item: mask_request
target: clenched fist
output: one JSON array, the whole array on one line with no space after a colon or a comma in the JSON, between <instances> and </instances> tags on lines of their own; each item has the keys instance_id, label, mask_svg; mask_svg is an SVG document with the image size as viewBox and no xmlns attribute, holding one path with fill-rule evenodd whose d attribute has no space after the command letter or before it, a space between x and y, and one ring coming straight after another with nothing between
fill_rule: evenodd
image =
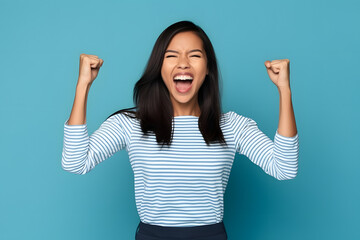
<instances>
[{"instance_id":1,"label":"clenched fist","mask_svg":"<svg viewBox=\"0 0 360 240\"><path fill-rule=\"evenodd\" d=\"M269 76L271 80L279 89L282 88L290 88L290 60L288 59L279 59L281 60L277 60L267 61L264 63Z\"/></svg>"},{"instance_id":2,"label":"clenched fist","mask_svg":"<svg viewBox=\"0 0 360 240\"><path fill-rule=\"evenodd\" d=\"M100 68L102 65L104 61L97 56L96 55L82 54L80 55L79 74L78 84L83 84L88 85L90 86L97 76Z\"/></svg>"}]
</instances>

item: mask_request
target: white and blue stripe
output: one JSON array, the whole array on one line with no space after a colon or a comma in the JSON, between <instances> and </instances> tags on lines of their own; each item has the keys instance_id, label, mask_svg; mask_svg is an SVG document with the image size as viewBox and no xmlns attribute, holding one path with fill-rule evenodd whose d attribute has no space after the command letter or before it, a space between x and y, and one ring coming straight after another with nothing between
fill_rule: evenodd
<instances>
[{"instance_id":1,"label":"white and blue stripe","mask_svg":"<svg viewBox=\"0 0 360 240\"><path fill-rule=\"evenodd\" d=\"M139 121L120 113L109 118L89 137L87 130L87 125L67 125L68 119L64 124L64 142L62 156L62 166L64 170L78 174L86 174L98 164L113 155L118 151L125 148L128 153L131 166L134 172L136 206L141 222L157 225L185 227L217 223L223 220L223 198L236 152L245 155L254 163L259 166L268 174L279 180L292 179L297 175L299 146L297 133L294 137L287 137L280 135L277 130L273 141L260 130L254 120L231 111L222 115L223 119L221 126L228 148L216 143L207 146L198 127L198 116L174 116L174 132L172 146L158 147L154 133L143 138Z\"/></svg>"}]
</instances>

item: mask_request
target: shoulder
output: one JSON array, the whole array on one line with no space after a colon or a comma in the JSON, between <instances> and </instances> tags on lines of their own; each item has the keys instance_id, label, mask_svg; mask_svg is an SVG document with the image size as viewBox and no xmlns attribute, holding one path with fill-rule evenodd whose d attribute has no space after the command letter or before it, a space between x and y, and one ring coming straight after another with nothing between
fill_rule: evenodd
<instances>
[{"instance_id":1,"label":"shoulder","mask_svg":"<svg viewBox=\"0 0 360 240\"><path fill-rule=\"evenodd\" d=\"M222 121L225 126L230 126L237 129L243 129L243 128L255 125L257 126L257 122L252 119L252 118L239 114L234 111L229 111L226 113L222 114L223 118Z\"/></svg>"},{"instance_id":2,"label":"shoulder","mask_svg":"<svg viewBox=\"0 0 360 240\"><path fill-rule=\"evenodd\" d=\"M248 118L235 112L236 111L229 111L227 112L222 114L222 118L224 122L225 123L229 124L230 122L230 124L234 122L243 121L247 120Z\"/></svg>"},{"instance_id":3,"label":"shoulder","mask_svg":"<svg viewBox=\"0 0 360 240\"><path fill-rule=\"evenodd\" d=\"M134 125L137 120L135 113L125 112L116 112L109 116L109 117L104 121L118 124L122 126L132 127L132 125Z\"/></svg>"}]
</instances>

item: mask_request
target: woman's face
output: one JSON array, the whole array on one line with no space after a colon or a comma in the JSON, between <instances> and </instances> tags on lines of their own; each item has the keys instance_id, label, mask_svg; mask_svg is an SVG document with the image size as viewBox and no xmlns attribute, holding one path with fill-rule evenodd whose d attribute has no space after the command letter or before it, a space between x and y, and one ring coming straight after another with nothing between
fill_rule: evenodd
<instances>
[{"instance_id":1,"label":"woman's face","mask_svg":"<svg viewBox=\"0 0 360 240\"><path fill-rule=\"evenodd\" d=\"M174 108L187 106L186 107L192 106L192 104L198 104L197 99L199 89L208 73L207 64L207 59L206 54L203 48L203 41L193 32L187 31L189 32L182 32L175 35L170 42L164 56L164 58L161 70L161 75L163 80L169 91L170 97Z\"/></svg>"}]
</instances>

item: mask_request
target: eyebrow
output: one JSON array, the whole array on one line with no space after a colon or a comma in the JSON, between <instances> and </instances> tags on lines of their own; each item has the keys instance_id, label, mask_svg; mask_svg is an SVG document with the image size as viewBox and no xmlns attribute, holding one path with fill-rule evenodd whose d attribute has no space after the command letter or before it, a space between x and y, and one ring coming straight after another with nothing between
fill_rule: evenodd
<instances>
[{"instance_id":1,"label":"eyebrow","mask_svg":"<svg viewBox=\"0 0 360 240\"><path fill-rule=\"evenodd\" d=\"M199 49L192 49L194 50L190 50L189 53L194 52L199 52L204 53ZM169 52L180 53L178 51L172 50L166 50L165 54L166 53Z\"/></svg>"}]
</instances>

